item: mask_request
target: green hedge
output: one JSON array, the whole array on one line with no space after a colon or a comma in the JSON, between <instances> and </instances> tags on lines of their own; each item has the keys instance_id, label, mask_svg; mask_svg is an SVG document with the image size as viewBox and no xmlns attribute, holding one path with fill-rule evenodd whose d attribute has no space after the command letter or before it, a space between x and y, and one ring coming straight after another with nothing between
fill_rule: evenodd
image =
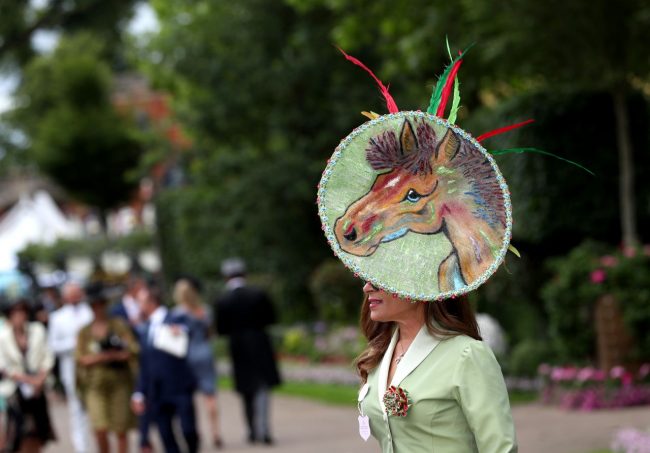
<instances>
[{"instance_id":1,"label":"green hedge","mask_svg":"<svg viewBox=\"0 0 650 453\"><path fill-rule=\"evenodd\" d=\"M595 359L596 345L596 335L594 321L594 312L596 301L605 294L611 294L619 301L625 322L636 341L635 356L629 359L644 360L650 359L650 338L647 334L650 329L650 250L648 246L623 250L613 250L608 246L591 241L587 241L574 249L565 257L549 260L548 265L553 271L554 277L542 288L542 294L549 317L549 326L552 345L560 360L569 360L582 361Z\"/></svg>"}]
</instances>

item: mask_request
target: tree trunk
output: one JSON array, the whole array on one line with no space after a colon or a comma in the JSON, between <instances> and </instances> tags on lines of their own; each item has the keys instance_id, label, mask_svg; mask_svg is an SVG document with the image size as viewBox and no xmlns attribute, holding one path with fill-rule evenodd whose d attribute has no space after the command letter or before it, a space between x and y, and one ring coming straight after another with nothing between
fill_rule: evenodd
<instances>
[{"instance_id":1,"label":"tree trunk","mask_svg":"<svg viewBox=\"0 0 650 453\"><path fill-rule=\"evenodd\" d=\"M613 366L624 366L627 368L634 365L631 361L631 354L635 343L624 322L619 302L611 294L607 294L596 300L595 315L595 325L597 336L597 347L598 365L600 369L609 372Z\"/></svg>"},{"instance_id":2,"label":"tree trunk","mask_svg":"<svg viewBox=\"0 0 650 453\"><path fill-rule=\"evenodd\" d=\"M624 88L618 88L612 93L614 106L614 111L616 123L617 143L619 162L619 193L620 215L623 244L626 247L631 247L639 244L636 226L636 218L634 184L634 175L632 149L629 127L629 122L625 92Z\"/></svg>"}]
</instances>

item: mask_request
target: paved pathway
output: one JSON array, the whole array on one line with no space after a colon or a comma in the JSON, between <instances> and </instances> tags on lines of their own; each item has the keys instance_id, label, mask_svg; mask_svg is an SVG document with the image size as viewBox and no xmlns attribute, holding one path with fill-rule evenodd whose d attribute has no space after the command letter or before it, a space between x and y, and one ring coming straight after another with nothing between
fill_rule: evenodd
<instances>
[{"instance_id":1,"label":"paved pathway","mask_svg":"<svg viewBox=\"0 0 650 453\"><path fill-rule=\"evenodd\" d=\"M520 445L520 451L524 453L540 453L544 452L563 453L585 453L608 448L617 430L623 427L633 427L641 429L650 429L650 407L631 408L609 411L605 410L590 412L567 411L536 404L514 406L513 413Z\"/></svg>"},{"instance_id":2,"label":"paved pathway","mask_svg":"<svg viewBox=\"0 0 650 453\"><path fill-rule=\"evenodd\" d=\"M221 421L225 443L225 452L249 453L263 451L289 453L378 453L379 449L372 438L365 444L358 436L355 408L329 406L293 397L279 396L273 397L273 426L277 444L272 448L248 445L244 440L243 420L238 398L231 391L220 392ZM650 428L650 408L637 408L614 411L601 411L589 413L564 411L535 404L517 406L513 409L521 451L525 453L587 453L599 449L607 448L615 431L620 427ZM63 403L52 403L51 414L61 441L47 448L46 453L72 453L68 437L67 412ZM201 420L202 432L207 432L203 414ZM202 452L212 451L206 445Z\"/></svg>"}]
</instances>

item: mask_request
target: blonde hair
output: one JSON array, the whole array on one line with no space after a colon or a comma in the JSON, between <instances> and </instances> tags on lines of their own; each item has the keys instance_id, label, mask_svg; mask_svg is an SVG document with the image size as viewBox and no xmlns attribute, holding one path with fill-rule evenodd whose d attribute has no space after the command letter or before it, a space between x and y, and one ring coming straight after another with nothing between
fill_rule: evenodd
<instances>
[{"instance_id":1,"label":"blonde hair","mask_svg":"<svg viewBox=\"0 0 650 453\"><path fill-rule=\"evenodd\" d=\"M202 303L200 295L192 283L185 279L180 279L175 284L173 292L173 298L176 304L179 305L194 308L201 306Z\"/></svg>"}]
</instances>

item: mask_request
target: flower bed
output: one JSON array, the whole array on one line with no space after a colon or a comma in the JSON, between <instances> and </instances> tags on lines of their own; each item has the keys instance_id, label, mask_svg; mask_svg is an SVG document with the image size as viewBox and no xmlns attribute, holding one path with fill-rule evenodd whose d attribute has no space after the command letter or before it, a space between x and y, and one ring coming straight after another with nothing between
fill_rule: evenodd
<instances>
[{"instance_id":1,"label":"flower bed","mask_svg":"<svg viewBox=\"0 0 650 453\"><path fill-rule=\"evenodd\" d=\"M612 450L617 453L650 453L650 433L631 428L619 429L616 434L611 446Z\"/></svg>"},{"instance_id":2,"label":"flower bed","mask_svg":"<svg viewBox=\"0 0 650 453\"><path fill-rule=\"evenodd\" d=\"M543 363L539 368L539 374L542 378L544 383L542 390L542 401L547 404L557 404L565 409L582 410L588 411L609 408L618 408L650 404L650 364L646 363L641 366L636 373L619 366L613 367L609 372L591 367L580 368L575 366L552 367Z\"/></svg>"}]
</instances>

